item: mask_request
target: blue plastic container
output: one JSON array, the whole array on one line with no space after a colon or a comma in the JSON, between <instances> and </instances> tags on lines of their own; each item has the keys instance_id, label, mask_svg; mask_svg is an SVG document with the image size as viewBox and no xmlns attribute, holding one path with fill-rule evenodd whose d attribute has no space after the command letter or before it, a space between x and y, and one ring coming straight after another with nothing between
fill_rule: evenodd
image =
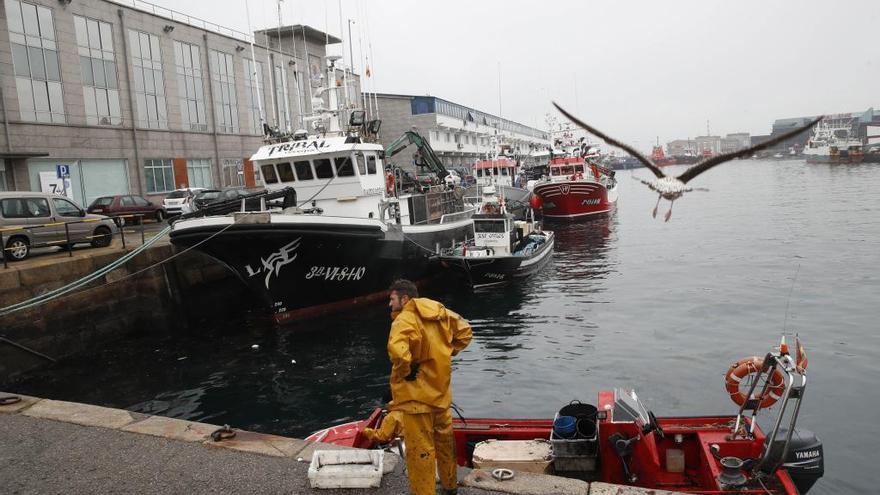
<instances>
[{"instance_id":1,"label":"blue plastic container","mask_svg":"<svg viewBox=\"0 0 880 495\"><path fill-rule=\"evenodd\" d=\"M559 437L564 438L570 438L574 437L577 431L577 419L572 416L559 416L555 418L553 426L554 433Z\"/></svg>"}]
</instances>

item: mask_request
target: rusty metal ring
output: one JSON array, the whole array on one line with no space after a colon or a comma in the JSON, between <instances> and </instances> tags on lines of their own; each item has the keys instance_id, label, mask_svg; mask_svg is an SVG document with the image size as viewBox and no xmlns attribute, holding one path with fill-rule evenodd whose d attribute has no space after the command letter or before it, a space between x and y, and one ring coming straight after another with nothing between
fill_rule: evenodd
<instances>
[{"instance_id":1,"label":"rusty metal ring","mask_svg":"<svg viewBox=\"0 0 880 495\"><path fill-rule=\"evenodd\" d=\"M509 480L514 478L514 471L510 469L504 468L499 468L492 471L491 474L493 478L499 481L504 481Z\"/></svg>"}]
</instances>

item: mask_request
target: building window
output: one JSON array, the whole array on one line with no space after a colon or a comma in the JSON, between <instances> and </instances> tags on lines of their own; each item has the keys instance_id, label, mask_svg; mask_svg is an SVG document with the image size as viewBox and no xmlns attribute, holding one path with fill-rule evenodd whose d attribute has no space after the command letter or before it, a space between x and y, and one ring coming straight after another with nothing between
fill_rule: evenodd
<instances>
[{"instance_id":1,"label":"building window","mask_svg":"<svg viewBox=\"0 0 880 495\"><path fill-rule=\"evenodd\" d=\"M252 134L258 135L262 135L263 131L261 123L261 107L259 99L260 91L258 91L259 83L262 79L263 71L263 64L260 62L256 62L256 67L251 59L244 59L245 91L248 95L247 104L250 111L249 130Z\"/></svg>"},{"instance_id":2,"label":"building window","mask_svg":"<svg viewBox=\"0 0 880 495\"><path fill-rule=\"evenodd\" d=\"M172 159L147 159L145 162L145 172L147 193L161 193L171 191L175 189Z\"/></svg>"},{"instance_id":3,"label":"building window","mask_svg":"<svg viewBox=\"0 0 880 495\"><path fill-rule=\"evenodd\" d=\"M174 41L175 57L175 67L178 84L182 124L183 128L195 131L207 131L207 121L205 107L204 88L200 60L200 51L198 46L186 43Z\"/></svg>"},{"instance_id":4,"label":"building window","mask_svg":"<svg viewBox=\"0 0 880 495\"><path fill-rule=\"evenodd\" d=\"M221 169L222 181L223 185L233 187L246 185L244 183L244 174L243 159L223 159L221 162L222 165Z\"/></svg>"},{"instance_id":5,"label":"building window","mask_svg":"<svg viewBox=\"0 0 880 495\"><path fill-rule=\"evenodd\" d=\"M216 125L218 131L226 133L236 133L238 129L238 118L234 78L234 67L232 55L217 51L211 50L211 77L215 103Z\"/></svg>"},{"instance_id":6,"label":"building window","mask_svg":"<svg viewBox=\"0 0 880 495\"><path fill-rule=\"evenodd\" d=\"M132 59L134 78L134 85L136 96L136 125L145 128L152 128L167 129L168 125L166 101L160 49L158 36L129 29L129 40Z\"/></svg>"},{"instance_id":7,"label":"building window","mask_svg":"<svg viewBox=\"0 0 880 495\"><path fill-rule=\"evenodd\" d=\"M211 188L212 186L211 159L193 159L191 160L187 160L187 174L189 187Z\"/></svg>"},{"instance_id":8,"label":"building window","mask_svg":"<svg viewBox=\"0 0 880 495\"><path fill-rule=\"evenodd\" d=\"M448 133L445 133L445 142L450 142L450 133L446 132Z\"/></svg>"},{"instance_id":9,"label":"building window","mask_svg":"<svg viewBox=\"0 0 880 495\"><path fill-rule=\"evenodd\" d=\"M7 183L6 172L5 160L0 159L0 191L7 191L8 189Z\"/></svg>"},{"instance_id":10,"label":"building window","mask_svg":"<svg viewBox=\"0 0 880 495\"><path fill-rule=\"evenodd\" d=\"M119 98L117 72L112 41L112 28L110 24L74 15L78 52L80 60L85 107L86 123L92 125L120 125L122 121Z\"/></svg>"},{"instance_id":11,"label":"building window","mask_svg":"<svg viewBox=\"0 0 880 495\"><path fill-rule=\"evenodd\" d=\"M5 4L21 119L25 121L65 123L63 103L60 68L55 35L53 16L50 9L15 0L6 0Z\"/></svg>"}]
</instances>

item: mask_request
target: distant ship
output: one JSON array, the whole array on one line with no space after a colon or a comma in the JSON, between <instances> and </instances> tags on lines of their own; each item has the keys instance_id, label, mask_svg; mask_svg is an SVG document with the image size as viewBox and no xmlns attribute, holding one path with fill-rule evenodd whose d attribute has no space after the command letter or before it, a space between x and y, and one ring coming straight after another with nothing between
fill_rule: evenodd
<instances>
[{"instance_id":1,"label":"distant ship","mask_svg":"<svg viewBox=\"0 0 880 495\"><path fill-rule=\"evenodd\" d=\"M803 152L808 163L861 163L864 159L863 142L853 133L854 119L850 114L828 116L817 124Z\"/></svg>"}]
</instances>

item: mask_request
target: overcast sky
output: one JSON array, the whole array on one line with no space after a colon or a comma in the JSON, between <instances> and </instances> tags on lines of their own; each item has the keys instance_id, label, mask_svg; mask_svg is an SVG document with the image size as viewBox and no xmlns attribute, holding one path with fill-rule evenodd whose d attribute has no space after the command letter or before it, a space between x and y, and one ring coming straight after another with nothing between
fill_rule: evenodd
<instances>
[{"instance_id":1,"label":"overcast sky","mask_svg":"<svg viewBox=\"0 0 880 495\"><path fill-rule=\"evenodd\" d=\"M371 65L375 91L418 95L430 94L496 114L533 126L545 128L545 115L553 111L550 101L555 100L601 130L647 150L658 136L661 142L705 134L708 119L713 135L740 132L767 134L774 119L863 110L873 106L880 109L880 0L846 1L621 1L594 2L584 1L441 0L429 1L378 0L341 0L347 57L347 19L351 17L355 57L360 59L359 36L367 55L369 38L375 59ZM157 4L247 33L245 0L152 0ZM282 6L283 24L304 23L340 36L339 0L285 0ZM252 30L277 26L277 3L273 0L249 0Z\"/></svg>"}]
</instances>

